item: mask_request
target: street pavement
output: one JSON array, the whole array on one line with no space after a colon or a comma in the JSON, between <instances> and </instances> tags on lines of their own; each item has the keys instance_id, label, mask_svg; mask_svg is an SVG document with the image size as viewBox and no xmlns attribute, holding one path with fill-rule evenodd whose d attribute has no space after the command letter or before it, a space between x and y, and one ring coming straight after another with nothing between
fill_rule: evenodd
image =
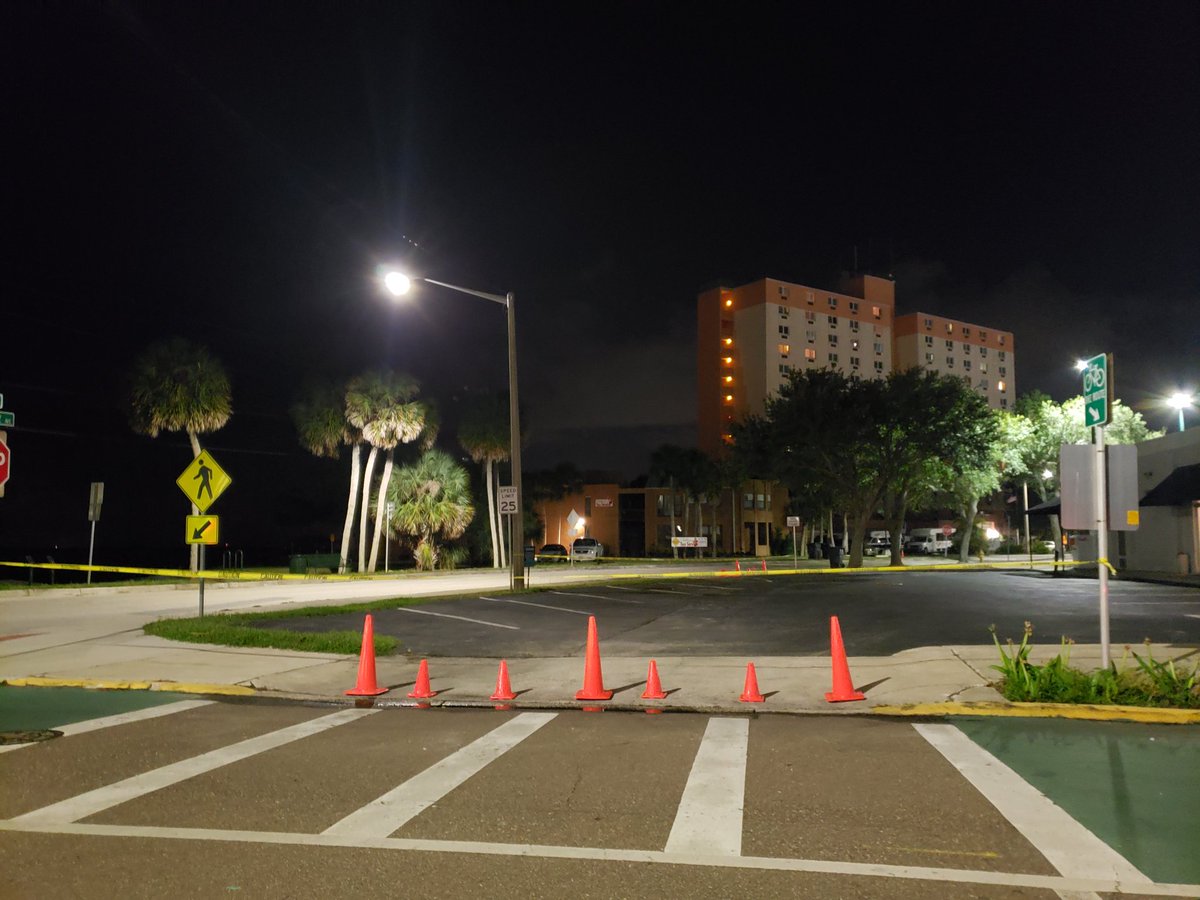
<instances>
[{"instance_id":1,"label":"street pavement","mask_svg":"<svg viewBox=\"0 0 1200 900\"><path fill-rule=\"evenodd\" d=\"M379 709L193 699L129 713L127 719L0 753L0 863L4 897L140 897L233 895L247 897L415 896L728 897L732 896L1066 898L1199 895L1200 863L1194 852L1195 773L1200 751L1195 728L1145 725L1112 755L1108 744L1077 785L1050 776L1048 792L1004 746L1034 741L1042 773L1065 772L1080 758L1071 734L1030 730L1028 722L909 723L895 719L557 711ZM1136 796L1137 841L1113 840L1094 825L1104 803L1081 808L1076 793L1107 795L1118 808ZM1 687L0 728L28 721L6 697L56 689ZM61 688L47 708L78 702ZM1137 743L1153 749L1139 761Z\"/></svg>"},{"instance_id":2,"label":"street pavement","mask_svg":"<svg viewBox=\"0 0 1200 900\"><path fill-rule=\"evenodd\" d=\"M273 582L210 586L206 592L208 611L253 611L417 595L452 595L460 598L375 612L376 632L397 634L405 652L376 660L378 681L391 689L379 703L405 703L421 658L429 657L436 705L486 704L495 686L498 659L508 657L517 706L571 706L582 681L587 614L597 615L606 686L616 691L612 706L639 707L649 659L655 659L668 697L652 705L678 709L738 711L748 663L753 661L767 711L841 713L947 701L1000 701L992 687L997 656L985 627L997 621L1001 637L1019 638L1024 619L1035 621L1035 660L1054 655L1061 633L1082 641L1071 649L1073 663L1086 667L1099 662L1099 648L1087 640L1096 629L1095 581L1025 572L930 572L927 560L904 573L781 574L778 560L770 572L717 572L711 563L686 564L695 577L646 582L627 577L664 572L663 565L540 567L532 578L544 591L507 595L507 574L485 571L340 582ZM141 624L158 617L196 614L194 586L0 592L0 677L11 682L32 678L95 684L133 683L169 690L237 689L339 701L356 683L360 660L351 656L182 644L142 634ZM1112 589L1115 657L1122 655L1122 642L1153 636L1156 659L1191 653L1200 641L1200 593L1191 588L1115 582ZM864 701L830 705L823 696L831 687L829 616L840 618L854 684L867 695ZM362 629L362 614L274 621L272 627Z\"/></svg>"}]
</instances>

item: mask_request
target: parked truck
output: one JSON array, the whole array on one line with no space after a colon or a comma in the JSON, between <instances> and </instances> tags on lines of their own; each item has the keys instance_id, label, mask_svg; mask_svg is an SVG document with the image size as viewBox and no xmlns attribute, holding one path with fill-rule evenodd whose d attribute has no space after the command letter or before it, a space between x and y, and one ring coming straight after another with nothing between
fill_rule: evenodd
<instances>
[{"instance_id":1,"label":"parked truck","mask_svg":"<svg viewBox=\"0 0 1200 900\"><path fill-rule=\"evenodd\" d=\"M904 548L906 553L912 553L928 555L937 553L946 554L951 549L952 543L949 535L944 534L942 528L916 528L911 530L905 541Z\"/></svg>"}]
</instances>

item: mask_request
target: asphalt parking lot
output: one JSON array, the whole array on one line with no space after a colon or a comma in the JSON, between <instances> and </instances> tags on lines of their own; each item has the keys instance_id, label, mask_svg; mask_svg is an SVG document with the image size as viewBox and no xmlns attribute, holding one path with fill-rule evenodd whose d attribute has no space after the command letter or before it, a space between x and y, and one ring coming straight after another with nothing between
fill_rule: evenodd
<instances>
[{"instance_id":1,"label":"asphalt parking lot","mask_svg":"<svg viewBox=\"0 0 1200 900\"><path fill-rule=\"evenodd\" d=\"M829 652L829 616L838 615L849 654L884 656L917 646L989 644L988 625L996 624L999 637L1019 640L1026 620L1033 622L1035 642L1057 644L1064 635L1082 644L1099 641L1096 582L1032 572L917 572L853 576L748 575L741 577L640 580L558 587L517 595L498 592L429 602L416 606L374 612L375 633L397 636L404 652L424 656L523 658L579 655L584 651L587 615L596 615L604 652L615 655L714 656L745 654L769 656L821 655ZM1116 581L1110 587L1112 641L1119 654L1122 644L1138 645L1145 639L1181 646L1200 645L1200 592L1190 588ZM362 629L362 613L263 621L264 626L313 631Z\"/></svg>"}]
</instances>

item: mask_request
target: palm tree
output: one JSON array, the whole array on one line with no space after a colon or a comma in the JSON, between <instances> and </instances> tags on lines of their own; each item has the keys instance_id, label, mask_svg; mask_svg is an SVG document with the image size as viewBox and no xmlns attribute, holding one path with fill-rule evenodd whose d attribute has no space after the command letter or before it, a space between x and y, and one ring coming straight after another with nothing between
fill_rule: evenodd
<instances>
[{"instance_id":1,"label":"palm tree","mask_svg":"<svg viewBox=\"0 0 1200 900\"><path fill-rule=\"evenodd\" d=\"M134 363L130 377L129 399L130 422L134 430L154 438L163 432L186 432L195 459L201 452L199 435L215 431L224 426L232 414L230 381L223 365L204 347L179 338L151 344ZM191 571L198 570L198 545L191 546ZM193 503L192 514L198 514L198 508Z\"/></svg>"},{"instance_id":2,"label":"palm tree","mask_svg":"<svg viewBox=\"0 0 1200 900\"><path fill-rule=\"evenodd\" d=\"M413 400L419 384L410 376L397 372L377 371L355 377L348 386L345 397L345 411L348 422L362 431L362 437L371 446L362 480L362 499L359 522L358 571L373 571L377 562L382 523L377 511L368 568L366 538L368 514L370 510L374 468L380 449L388 451L376 502L385 495L392 473L395 445L413 441L420 435L424 424L424 407Z\"/></svg>"},{"instance_id":3,"label":"palm tree","mask_svg":"<svg viewBox=\"0 0 1200 900\"><path fill-rule=\"evenodd\" d=\"M496 514L493 472L494 464L509 458L509 438L507 401L503 395L497 393L474 397L465 411L459 429L459 441L474 462L482 464L488 508L488 520L492 549L492 562L494 569L502 566L500 550L498 524Z\"/></svg>"},{"instance_id":4,"label":"palm tree","mask_svg":"<svg viewBox=\"0 0 1200 900\"><path fill-rule=\"evenodd\" d=\"M683 469L683 459L685 451L679 446L668 444L662 444L651 454L649 480L651 484L661 485L665 479L669 487L670 534L673 539L676 535L675 513L676 481ZM678 549L672 542L672 556L678 559Z\"/></svg>"},{"instance_id":5,"label":"palm tree","mask_svg":"<svg viewBox=\"0 0 1200 900\"><path fill-rule=\"evenodd\" d=\"M335 459L339 456L341 447L347 445L351 446L351 472L348 504L340 551L339 572L344 573L346 569L349 544L352 536L355 509L357 504L359 476L361 467L361 432L348 423L345 413L343 391L330 384L320 384L310 388L291 408L291 414L301 445L316 456Z\"/></svg>"},{"instance_id":6,"label":"palm tree","mask_svg":"<svg viewBox=\"0 0 1200 900\"><path fill-rule=\"evenodd\" d=\"M391 482L386 499L394 504L395 511L390 523L394 533L410 535L418 540L414 552L418 568L430 570L436 567L439 556L438 540L449 540L462 536L474 515L468 473L444 451L429 450L414 465L401 467Z\"/></svg>"}]
</instances>

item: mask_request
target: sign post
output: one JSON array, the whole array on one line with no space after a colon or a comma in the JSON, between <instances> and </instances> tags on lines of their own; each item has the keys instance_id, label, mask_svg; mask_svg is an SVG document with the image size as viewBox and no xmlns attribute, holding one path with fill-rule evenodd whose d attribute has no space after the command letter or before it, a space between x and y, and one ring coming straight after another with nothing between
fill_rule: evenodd
<instances>
[{"instance_id":1,"label":"sign post","mask_svg":"<svg viewBox=\"0 0 1200 900\"><path fill-rule=\"evenodd\" d=\"M0 497L4 496L5 485L9 479L10 475L11 461L11 454L6 442L7 438L7 433L0 429Z\"/></svg>"},{"instance_id":2,"label":"sign post","mask_svg":"<svg viewBox=\"0 0 1200 900\"><path fill-rule=\"evenodd\" d=\"M204 513L229 486L233 481L207 450L202 450L176 479L176 483L198 512ZM218 521L217 516L189 516L185 521L185 543L199 545L199 572L205 571L206 545L217 543ZM204 579L201 575L198 579L199 607L199 617L204 616Z\"/></svg>"},{"instance_id":3,"label":"sign post","mask_svg":"<svg viewBox=\"0 0 1200 900\"><path fill-rule=\"evenodd\" d=\"M94 543L96 524L100 517L104 488L104 482L92 482L90 488L88 515L88 521L91 523L88 560L87 584L91 584Z\"/></svg>"},{"instance_id":4,"label":"sign post","mask_svg":"<svg viewBox=\"0 0 1200 900\"><path fill-rule=\"evenodd\" d=\"M800 521L798 516L788 516L786 519L786 525L790 527L792 531L793 545L793 568L798 570L798 554L796 540L796 529Z\"/></svg>"},{"instance_id":5,"label":"sign post","mask_svg":"<svg viewBox=\"0 0 1200 900\"><path fill-rule=\"evenodd\" d=\"M1101 666L1107 669L1110 664L1110 626L1108 587L1108 541L1105 442L1105 426L1110 421L1112 400L1111 354L1099 354L1086 361L1082 373L1082 385L1085 402L1085 425L1092 427L1096 457L1094 469L1095 523L1097 550L1100 620Z\"/></svg>"}]
</instances>

